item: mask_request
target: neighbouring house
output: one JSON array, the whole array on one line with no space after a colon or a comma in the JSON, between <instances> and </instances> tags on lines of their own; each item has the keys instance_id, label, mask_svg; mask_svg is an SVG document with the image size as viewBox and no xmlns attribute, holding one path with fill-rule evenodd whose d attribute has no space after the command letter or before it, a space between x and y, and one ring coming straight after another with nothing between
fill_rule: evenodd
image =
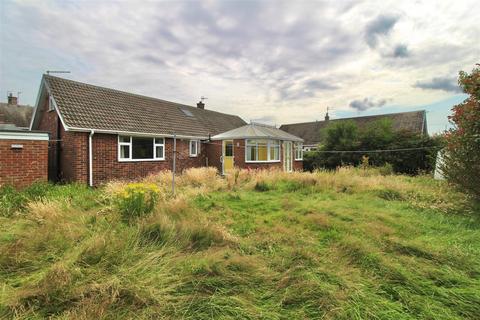
<instances>
[{"instance_id":1,"label":"neighbouring house","mask_svg":"<svg viewBox=\"0 0 480 320\"><path fill-rule=\"evenodd\" d=\"M33 111L33 107L26 105L18 105L18 98L11 93L9 93L7 97L7 103L1 102L0 105L0 129L13 130L19 129L28 130L30 124L31 118Z\"/></svg>"},{"instance_id":2,"label":"neighbouring house","mask_svg":"<svg viewBox=\"0 0 480 320\"><path fill-rule=\"evenodd\" d=\"M251 169L268 168L280 168L288 172L303 169L303 160L302 139L272 126L256 123L252 123L214 136L211 139L208 151L213 165L221 169L221 172L226 173L235 167Z\"/></svg>"},{"instance_id":3,"label":"neighbouring house","mask_svg":"<svg viewBox=\"0 0 480 320\"><path fill-rule=\"evenodd\" d=\"M18 130L8 130L2 129L0 132L0 185L12 185L18 188L24 187L39 181L46 182L48 177L48 145L49 137L48 133L44 132Z\"/></svg>"},{"instance_id":4,"label":"neighbouring house","mask_svg":"<svg viewBox=\"0 0 480 320\"><path fill-rule=\"evenodd\" d=\"M215 141L209 140L215 136L246 125L245 121L238 116L207 110L204 103L200 101L195 107L92 85L48 75L43 75L35 109L30 126L30 130L39 130L49 132L50 138L48 164L49 179L53 181L74 181L96 185L115 179L134 179L162 170L172 170L174 153L177 172L187 168L214 165L221 170L224 166L224 157L215 150ZM263 163L265 167L273 165L268 159ZM234 164L240 166L241 162L235 160ZM296 167L301 168L300 160Z\"/></svg>"},{"instance_id":5,"label":"neighbouring house","mask_svg":"<svg viewBox=\"0 0 480 320\"><path fill-rule=\"evenodd\" d=\"M329 124L344 121L353 121L360 128L364 128L376 121L387 119L391 121L393 130L398 131L407 131L424 135L428 134L427 130L426 111L423 110L419 111L374 115L337 119L331 120L327 112L324 121L319 121L300 123L287 124L280 126L280 129L294 135L304 139L303 150L308 151L315 149L325 140L325 134L324 130Z\"/></svg>"}]
</instances>

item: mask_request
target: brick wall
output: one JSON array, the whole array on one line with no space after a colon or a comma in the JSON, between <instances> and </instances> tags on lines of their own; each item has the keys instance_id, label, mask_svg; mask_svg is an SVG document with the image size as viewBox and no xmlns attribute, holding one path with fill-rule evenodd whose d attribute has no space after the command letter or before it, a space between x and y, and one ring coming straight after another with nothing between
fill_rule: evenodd
<instances>
[{"instance_id":1,"label":"brick wall","mask_svg":"<svg viewBox=\"0 0 480 320\"><path fill-rule=\"evenodd\" d=\"M77 132L65 131L56 111L48 111L48 96L42 103L39 116L40 118L38 129L50 133L50 138L48 150L48 161L49 179L54 181L61 180L59 181L88 183L88 133L82 132Z\"/></svg>"},{"instance_id":2,"label":"brick wall","mask_svg":"<svg viewBox=\"0 0 480 320\"><path fill-rule=\"evenodd\" d=\"M0 185L5 184L9 184L19 188L25 187L37 181L47 181L48 168L47 164L48 158L48 141L28 140L2 140L0 142ZM21 149L11 149L12 144L18 144L24 147Z\"/></svg>"},{"instance_id":3,"label":"brick wall","mask_svg":"<svg viewBox=\"0 0 480 320\"><path fill-rule=\"evenodd\" d=\"M93 137L93 176L94 184L97 185L113 179L134 179L143 177L162 170L172 170L173 162L173 139L169 138L165 138L165 160L155 161L144 161L118 162L118 136L110 134L95 134ZM189 140L183 140L177 139L177 150L176 171L180 172L187 168L194 167L201 167L206 165L206 158L207 152L205 144L200 145L200 154L196 157L189 157Z\"/></svg>"}]
</instances>

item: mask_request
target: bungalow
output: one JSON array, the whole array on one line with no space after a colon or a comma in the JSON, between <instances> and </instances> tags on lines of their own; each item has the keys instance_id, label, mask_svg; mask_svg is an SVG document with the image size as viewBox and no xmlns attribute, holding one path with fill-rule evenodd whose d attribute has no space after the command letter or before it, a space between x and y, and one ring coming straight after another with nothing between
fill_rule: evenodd
<instances>
[{"instance_id":1,"label":"bungalow","mask_svg":"<svg viewBox=\"0 0 480 320\"><path fill-rule=\"evenodd\" d=\"M288 171L302 168L301 153L296 156L296 161L292 163L293 151L292 143L303 140L278 129L255 125L249 125L256 129L257 135L235 134L232 130L246 126L246 122L238 116L207 110L204 103L200 101L195 107L92 85L48 75L43 75L36 104L30 125L30 130L38 130L50 133L48 164L49 179L53 181L75 181L92 185L97 185L113 179L129 179L141 177L157 171L172 169L175 156L177 171L192 167L215 166L222 172L232 166L251 168L281 166L282 159L288 159L284 168ZM245 148L245 160L240 159L240 148ZM259 134L270 130L270 134ZM239 156L234 159L234 154Z\"/></svg>"}]
</instances>

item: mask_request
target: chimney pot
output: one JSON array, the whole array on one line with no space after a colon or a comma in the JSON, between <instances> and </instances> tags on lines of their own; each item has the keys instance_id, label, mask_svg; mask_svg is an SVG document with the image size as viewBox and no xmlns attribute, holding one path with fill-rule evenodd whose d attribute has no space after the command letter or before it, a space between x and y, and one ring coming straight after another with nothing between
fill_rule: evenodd
<instances>
[{"instance_id":1,"label":"chimney pot","mask_svg":"<svg viewBox=\"0 0 480 320\"><path fill-rule=\"evenodd\" d=\"M205 107L205 104L201 101L200 100L197 104L197 108L202 109L206 108Z\"/></svg>"},{"instance_id":2,"label":"chimney pot","mask_svg":"<svg viewBox=\"0 0 480 320\"><path fill-rule=\"evenodd\" d=\"M13 96L13 94L11 93L9 93L7 98L8 104L9 105L17 105L18 99L17 97Z\"/></svg>"}]
</instances>

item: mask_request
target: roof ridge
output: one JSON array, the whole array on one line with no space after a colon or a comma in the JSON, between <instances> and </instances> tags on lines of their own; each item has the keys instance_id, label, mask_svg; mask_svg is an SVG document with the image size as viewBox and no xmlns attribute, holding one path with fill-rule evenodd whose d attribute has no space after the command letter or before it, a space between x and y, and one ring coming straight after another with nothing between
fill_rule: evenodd
<instances>
[{"instance_id":1,"label":"roof ridge","mask_svg":"<svg viewBox=\"0 0 480 320\"><path fill-rule=\"evenodd\" d=\"M73 83L86 86L106 90L110 90L119 93L141 98L144 98L156 101L169 103L177 105L179 107L184 107L191 108L195 110L198 110L202 112L212 112L231 116L235 116L240 118L239 116L213 110L205 109L201 109L197 107L176 102L148 96L140 94L125 91L112 88L104 87L84 82L68 79L47 74L42 75L46 78L54 78L69 82L73 82Z\"/></svg>"},{"instance_id":2,"label":"roof ridge","mask_svg":"<svg viewBox=\"0 0 480 320\"><path fill-rule=\"evenodd\" d=\"M345 120L355 119L364 118L369 118L373 117L386 116L402 114L413 113L421 113L421 112L425 113L427 111L424 109L420 110L401 112L390 113L371 115L359 116L344 118L332 119L328 120L328 122L334 121ZM305 124L312 124L320 122L322 123L327 121L324 120L317 121L318 121L303 122L284 124L283 124L279 127L284 126L292 125Z\"/></svg>"}]
</instances>

